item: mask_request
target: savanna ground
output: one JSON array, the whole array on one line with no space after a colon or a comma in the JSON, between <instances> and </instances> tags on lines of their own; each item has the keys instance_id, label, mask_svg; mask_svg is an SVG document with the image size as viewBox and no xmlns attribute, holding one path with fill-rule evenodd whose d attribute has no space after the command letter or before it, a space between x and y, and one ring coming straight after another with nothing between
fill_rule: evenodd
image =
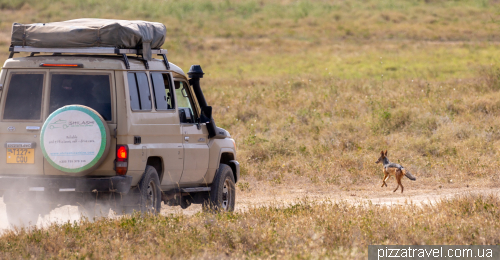
<instances>
[{"instance_id":1,"label":"savanna ground","mask_svg":"<svg viewBox=\"0 0 500 260\"><path fill-rule=\"evenodd\" d=\"M191 64L201 64L206 74L201 83L208 102L213 106L216 123L230 132L236 141L243 179L237 185L239 211L233 214L205 215L192 208L190 215L169 211L160 216L142 219L137 216L78 223L56 224L49 227L5 232L0 240L0 256L26 258L199 258L365 258L368 244L500 244L499 156L500 150L500 45L500 5L498 1L392 0L316 1L216 1L74 0L48 1L0 0L0 58L6 60L12 22L28 23L57 21L85 17L140 19L161 22L167 25L167 38L164 48L169 49L169 60L187 70ZM381 188L382 170L375 162L381 149L389 151L389 160L402 164L417 177L416 183L404 178L405 193L392 193L396 185L393 177L388 181L389 188ZM433 202L422 204L428 197Z\"/></svg>"}]
</instances>

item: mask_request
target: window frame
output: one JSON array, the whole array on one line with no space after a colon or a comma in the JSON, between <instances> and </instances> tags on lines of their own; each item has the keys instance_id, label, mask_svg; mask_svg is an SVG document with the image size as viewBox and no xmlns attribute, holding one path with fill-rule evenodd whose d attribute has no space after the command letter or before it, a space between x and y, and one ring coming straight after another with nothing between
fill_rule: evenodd
<instances>
[{"instance_id":1,"label":"window frame","mask_svg":"<svg viewBox=\"0 0 500 260\"><path fill-rule=\"evenodd\" d=\"M52 74L59 74L82 75L108 75L110 89L111 107L111 120L104 120L109 123L114 123L116 118L115 111L115 104L114 81L114 73L110 72L99 71L77 70L79 71L71 70L50 70L48 74L47 82L47 97L44 102L44 107L46 107L47 115L44 117L47 118L50 114L50 98L52 79Z\"/></svg>"},{"instance_id":2,"label":"window frame","mask_svg":"<svg viewBox=\"0 0 500 260\"><path fill-rule=\"evenodd\" d=\"M197 103L198 101L194 95L194 91L192 90L192 86L188 84L188 83L185 79L179 78L175 78L173 79L174 83L174 94L175 92L175 83L176 81L181 82L187 87L189 101L191 102L192 107L194 111L193 112L195 118L194 123L191 123L181 122L181 124L185 124L194 125L198 124L197 122L201 115L201 112L199 108L199 103ZM175 94L176 98L177 100L177 94L176 96Z\"/></svg>"},{"instance_id":3,"label":"window frame","mask_svg":"<svg viewBox=\"0 0 500 260\"><path fill-rule=\"evenodd\" d=\"M7 86L7 88L4 87L2 91L1 104L2 111L1 112L1 121L4 122L43 122L45 119L45 110L46 110L45 106L46 84L48 79L47 75L49 70L34 70L27 69L29 70L16 70L8 71L4 86ZM43 74L42 89L41 100L40 115L40 119L4 119L6 102L9 90L10 90L12 77L15 74Z\"/></svg>"},{"instance_id":4,"label":"window frame","mask_svg":"<svg viewBox=\"0 0 500 260\"><path fill-rule=\"evenodd\" d=\"M149 74L149 80L151 81L152 95L153 96L152 100L154 103L152 107L153 107L156 112L171 112L176 110L177 108L177 104L175 94L175 88L173 78L170 72L164 71L150 71ZM153 77L153 73L166 74L170 82L169 87L170 87L170 91L172 94L172 108L168 109L164 109L158 110L157 107L156 98L156 94L154 84L152 77Z\"/></svg>"},{"instance_id":5,"label":"window frame","mask_svg":"<svg viewBox=\"0 0 500 260\"><path fill-rule=\"evenodd\" d=\"M128 96L127 94L127 99L132 112L141 111L140 106L141 108L139 93L138 94L137 83L135 73L126 73L127 90ZM130 77L133 77L134 81L135 85L136 84L135 88L135 92L137 93L136 99L137 97L137 105L139 109L134 109L134 108L133 104L136 103L132 101L132 94L130 88L131 88L130 83Z\"/></svg>"},{"instance_id":6,"label":"window frame","mask_svg":"<svg viewBox=\"0 0 500 260\"><path fill-rule=\"evenodd\" d=\"M156 107L153 96L152 85L149 73L148 71L126 71L127 78L126 76L127 92L128 96L127 98L131 112L150 112L157 111L153 109ZM148 83L148 87L150 96L151 109L147 110L146 109L142 109L142 105L140 101L140 97L141 97L139 88L138 87L137 77L135 74L138 73L142 73L146 74L146 78ZM130 89L128 77L129 74L134 74L134 76L136 80L136 85L138 92L139 102L141 109L139 110L133 110L131 105L130 94Z\"/></svg>"}]
</instances>

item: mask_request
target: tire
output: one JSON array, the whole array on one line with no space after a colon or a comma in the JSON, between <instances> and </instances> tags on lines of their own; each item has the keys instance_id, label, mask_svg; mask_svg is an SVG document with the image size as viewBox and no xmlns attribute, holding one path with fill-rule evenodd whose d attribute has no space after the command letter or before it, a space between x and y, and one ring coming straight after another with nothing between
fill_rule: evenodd
<instances>
[{"instance_id":1,"label":"tire","mask_svg":"<svg viewBox=\"0 0 500 260\"><path fill-rule=\"evenodd\" d=\"M49 164L54 168L67 174L82 175L93 171L99 167L107 157L110 149L111 137L107 123L98 112L89 107L80 105L69 105L60 108L50 114L42 127L40 135L40 146L44 157Z\"/></svg>"},{"instance_id":2,"label":"tire","mask_svg":"<svg viewBox=\"0 0 500 260\"><path fill-rule=\"evenodd\" d=\"M6 204L6 208L7 218L10 225L19 227L24 226L36 225L39 217L40 213L36 211L33 207L29 205L17 204Z\"/></svg>"},{"instance_id":3,"label":"tire","mask_svg":"<svg viewBox=\"0 0 500 260\"><path fill-rule=\"evenodd\" d=\"M161 194L159 177L155 168L151 166L147 166L145 173L138 186L139 187L140 205L140 212L145 213L158 214L161 209Z\"/></svg>"},{"instance_id":4,"label":"tire","mask_svg":"<svg viewBox=\"0 0 500 260\"><path fill-rule=\"evenodd\" d=\"M235 185L234 176L231 168L227 165L221 163L212 184L209 198L204 205L204 210L210 209L210 210L214 211L233 212L235 207Z\"/></svg>"}]
</instances>

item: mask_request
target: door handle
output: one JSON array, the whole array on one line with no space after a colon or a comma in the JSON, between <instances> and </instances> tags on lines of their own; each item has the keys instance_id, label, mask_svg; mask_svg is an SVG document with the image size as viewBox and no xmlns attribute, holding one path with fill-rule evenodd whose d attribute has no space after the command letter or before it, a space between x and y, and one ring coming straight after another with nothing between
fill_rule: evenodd
<instances>
[{"instance_id":1,"label":"door handle","mask_svg":"<svg viewBox=\"0 0 500 260\"><path fill-rule=\"evenodd\" d=\"M189 137L187 136L183 138L185 139L184 140L187 142L189 142Z\"/></svg>"}]
</instances>

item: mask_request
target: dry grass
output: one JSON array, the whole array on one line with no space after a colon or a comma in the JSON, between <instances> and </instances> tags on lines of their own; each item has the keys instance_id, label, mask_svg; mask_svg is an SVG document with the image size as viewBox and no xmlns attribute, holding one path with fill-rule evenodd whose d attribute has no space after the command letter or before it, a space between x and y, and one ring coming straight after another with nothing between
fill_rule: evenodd
<instances>
[{"instance_id":1,"label":"dry grass","mask_svg":"<svg viewBox=\"0 0 500 260\"><path fill-rule=\"evenodd\" d=\"M312 75L305 75L256 80L205 80L205 84L216 87L206 94L212 104L216 104L215 117L219 125L228 129L237 140L239 159L243 164L243 173L247 182L262 181L277 185L309 184L337 186L341 188L354 188L360 185L378 183L381 177L380 165L374 164L380 150L389 149L389 158L394 162L399 162L414 172L421 183L436 186L454 183L464 186L478 184L497 188L500 183L498 158L500 134L500 126L495 119L500 111L495 71L490 71L487 75L469 79L444 81L406 80L348 80Z\"/></svg>"},{"instance_id":2,"label":"dry grass","mask_svg":"<svg viewBox=\"0 0 500 260\"><path fill-rule=\"evenodd\" d=\"M498 197L463 196L455 199L441 201L434 205L415 205L410 203L405 205L389 207L370 204L353 205L345 202L327 202L319 204L312 201L301 201L286 207L275 206L251 209L243 213L212 215L199 214L189 217L178 215L141 217L137 215L124 217L120 219L102 219L92 223L85 221L60 225L53 225L45 229L19 229L5 233L0 241L0 259L18 259L34 257L41 259L182 259L267 258L290 259L328 258L339 259L366 259L367 245L376 244L417 244L421 245L442 244L499 244L500 220L500 202Z\"/></svg>"}]
</instances>

